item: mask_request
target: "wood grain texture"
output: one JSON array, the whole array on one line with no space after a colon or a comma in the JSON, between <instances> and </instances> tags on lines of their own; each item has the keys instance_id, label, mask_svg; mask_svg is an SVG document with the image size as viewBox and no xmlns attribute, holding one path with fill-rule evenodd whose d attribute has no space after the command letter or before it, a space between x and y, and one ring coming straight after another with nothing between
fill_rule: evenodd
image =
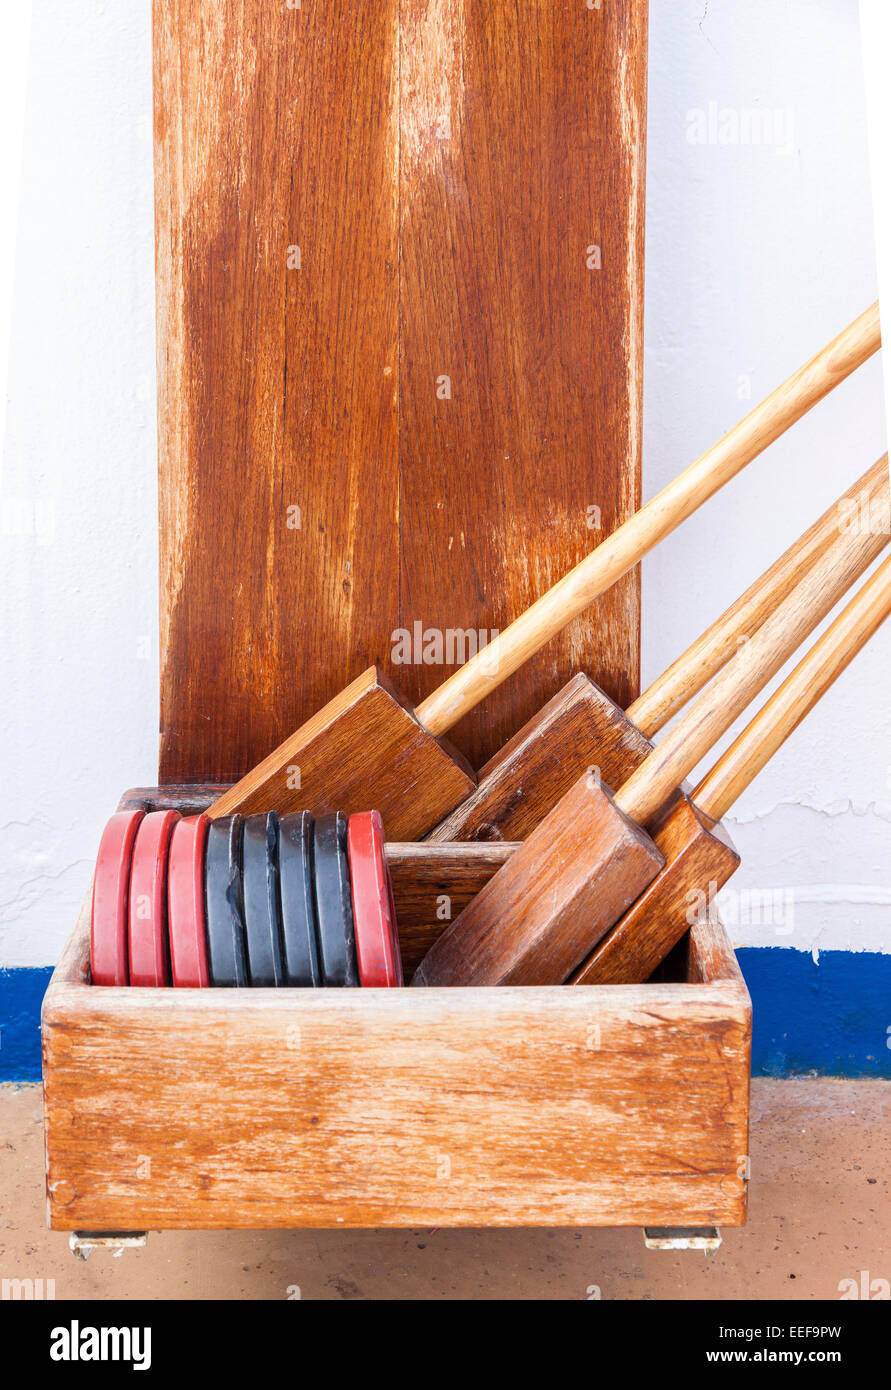
<instances>
[{"instance_id":1,"label":"wood grain texture","mask_svg":"<svg viewBox=\"0 0 891 1390\"><path fill-rule=\"evenodd\" d=\"M317 815L339 811L349 814L374 809L381 813L388 839L415 839L471 791L476 782L471 769L457 750L450 751L423 729L391 683L375 668L367 670L207 809L211 820L238 812L245 815L271 810L281 813L307 809Z\"/></svg>"},{"instance_id":2,"label":"wood grain texture","mask_svg":"<svg viewBox=\"0 0 891 1390\"><path fill-rule=\"evenodd\" d=\"M196 815L207 811L211 805L230 789L230 783L185 783L160 786L135 786L123 792L117 810L144 809L177 809L184 816Z\"/></svg>"},{"instance_id":3,"label":"wood grain texture","mask_svg":"<svg viewBox=\"0 0 891 1390\"><path fill-rule=\"evenodd\" d=\"M664 865L664 859L647 835L617 809L594 775L585 773L432 947L413 977L412 986L561 985Z\"/></svg>"},{"instance_id":4,"label":"wood grain texture","mask_svg":"<svg viewBox=\"0 0 891 1390\"><path fill-rule=\"evenodd\" d=\"M470 840L524 840L588 768L596 767L602 781L610 787L620 787L653 748L614 701L581 672L548 702L480 772L478 784L461 804L425 837L425 843Z\"/></svg>"},{"instance_id":5,"label":"wood grain texture","mask_svg":"<svg viewBox=\"0 0 891 1390\"><path fill-rule=\"evenodd\" d=\"M236 779L386 650L381 631L392 626L398 562L398 169L398 0L293 9L261 0L154 0L154 44L161 564L161 779ZM301 269L288 268L289 247L300 247Z\"/></svg>"},{"instance_id":6,"label":"wood grain texture","mask_svg":"<svg viewBox=\"0 0 891 1390\"><path fill-rule=\"evenodd\" d=\"M430 845L390 843L386 846L388 864L393 886L403 971L407 980L435 942L519 846L506 843L497 845L457 844Z\"/></svg>"},{"instance_id":7,"label":"wood grain texture","mask_svg":"<svg viewBox=\"0 0 891 1390\"><path fill-rule=\"evenodd\" d=\"M404 622L440 628L503 629L639 505L640 476L647 3L613 0L599 10L535 0L523 5L481 5L469 0L403 0L401 9L400 214L400 473L402 489L401 584ZM453 737L478 767L581 666L625 705L636 693L639 676L639 580L630 573L523 667L509 687L493 695L464 719ZM399 682L416 703L429 694L448 671L415 665L400 672ZM601 268L588 269L588 247L600 247ZM451 398L438 399L436 382L450 377ZM599 530L587 526L591 507L599 508Z\"/></svg>"},{"instance_id":8,"label":"wood grain texture","mask_svg":"<svg viewBox=\"0 0 891 1390\"><path fill-rule=\"evenodd\" d=\"M93 988L85 982L90 947L87 904L45 996L43 1016L48 1220L53 1229L123 1230L318 1227L740 1225L745 1219L751 1005L721 925L707 922L691 931L685 980L622 988L450 990L138 990Z\"/></svg>"},{"instance_id":9,"label":"wood grain texture","mask_svg":"<svg viewBox=\"0 0 891 1390\"><path fill-rule=\"evenodd\" d=\"M665 866L568 981L572 984L633 984L646 982L688 930L698 914L706 914L714 895L735 872L740 860L724 828L701 814L689 798L681 795L649 828L654 842L665 858Z\"/></svg>"},{"instance_id":10,"label":"wood grain texture","mask_svg":"<svg viewBox=\"0 0 891 1390\"><path fill-rule=\"evenodd\" d=\"M389 666L394 632L417 621L446 630L500 627L637 505L639 486L646 6L641 0L614 0L605 8L474 6L467 0L384 0L373 6L304 4L298 10L260 0L154 0L155 126L161 548L161 779L238 779L374 661L418 696L443 677L444 666ZM458 735L477 766L583 662L623 702L637 691L639 600L636 576L630 576ZM603 268L587 270L587 246L602 243ZM452 401L436 399L439 373L453 377ZM601 533L585 526L590 506L601 508Z\"/></svg>"}]
</instances>

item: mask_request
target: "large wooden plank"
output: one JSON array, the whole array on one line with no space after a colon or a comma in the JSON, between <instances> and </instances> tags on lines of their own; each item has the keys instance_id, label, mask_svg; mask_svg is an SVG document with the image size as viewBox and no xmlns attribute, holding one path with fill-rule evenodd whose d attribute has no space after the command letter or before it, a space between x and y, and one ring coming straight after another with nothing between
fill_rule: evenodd
<instances>
[{"instance_id":1,"label":"large wooden plank","mask_svg":"<svg viewBox=\"0 0 891 1390\"><path fill-rule=\"evenodd\" d=\"M740 1224L745 1220L750 1006L725 936L716 924L693 930L690 975L705 982L634 986L366 991L103 989L84 984L90 922L87 905L46 995L43 1026L49 1224L55 1229L136 1229L311 1226Z\"/></svg>"},{"instance_id":2,"label":"large wooden plank","mask_svg":"<svg viewBox=\"0 0 891 1390\"><path fill-rule=\"evenodd\" d=\"M643 0L606 0L598 7L541 0L483 5L466 0L403 0L401 30L400 170L400 352L401 614L403 627L502 629L639 505L647 3ZM637 692L639 590L636 572L619 583L449 735L478 768L578 669L585 670L625 708ZM440 682L442 666L405 666L399 681L415 704Z\"/></svg>"},{"instance_id":3,"label":"large wooden plank","mask_svg":"<svg viewBox=\"0 0 891 1390\"><path fill-rule=\"evenodd\" d=\"M597 10L536 0L487 7L456 0L307 3L296 9L262 0L154 0L161 554L161 780L237 779L373 662L417 700L448 674L449 665L393 664L394 633L418 623L441 632L501 628L636 507L639 493L646 3L612 0ZM588 670L624 707L638 690L638 583L630 575L465 722L455 740L478 766L578 669ZM451 376L451 400L436 395L440 375ZM590 270L588 248L596 244L603 260ZM287 265L293 246L300 247L301 269Z\"/></svg>"},{"instance_id":4,"label":"large wooden plank","mask_svg":"<svg viewBox=\"0 0 891 1390\"><path fill-rule=\"evenodd\" d=\"M392 626L397 568L398 0L291 7L265 0L154 0L156 194L161 542L161 780L237 779L381 654L381 628Z\"/></svg>"}]
</instances>

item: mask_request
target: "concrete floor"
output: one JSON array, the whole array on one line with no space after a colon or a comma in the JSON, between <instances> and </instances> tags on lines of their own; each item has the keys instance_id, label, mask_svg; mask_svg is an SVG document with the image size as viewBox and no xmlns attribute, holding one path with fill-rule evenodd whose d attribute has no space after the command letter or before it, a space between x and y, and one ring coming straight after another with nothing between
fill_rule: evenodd
<instances>
[{"instance_id":1,"label":"concrete floor","mask_svg":"<svg viewBox=\"0 0 891 1390\"><path fill-rule=\"evenodd\" d=\"M41 1091L35 1086L0 1086L0 1278L55 1279L55 1298L282 1299L299 1296L316 1300L587 1299L647 1300L680 1297L694 1299L838 1299L842 1280L891 1280L891 1082L813 1079L800 1081L755 1080L752 1098L752 1180L748 1226L724 1231L724 1244L716 1255L646 1251L640 1230L391 1231L152 1233L144 1250L97 1251L84 1263L69 1254L66 1235L44 1229Z\"/></svg>"}]
</instances>

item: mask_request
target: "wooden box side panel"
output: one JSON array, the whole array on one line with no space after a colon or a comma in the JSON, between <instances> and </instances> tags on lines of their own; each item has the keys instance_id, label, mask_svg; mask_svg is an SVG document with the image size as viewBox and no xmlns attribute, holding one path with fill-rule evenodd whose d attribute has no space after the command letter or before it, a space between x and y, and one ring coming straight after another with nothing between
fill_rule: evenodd
<instances>
[{"instance_id":1,"label":"wooden box side panel","mask_svg":"<svg viewBox=\"0 0 891 1390\"><path fill-rule=\"evenodd\" d=\"M82 984L85 917L48 992L43 1015L49 1223L59 1229L464 1225L740 1224L744 1219L747 1140L749 1012L745 991L732 981L636 987L409 991L251 991L101 990Z\"/></svg>"},{"instance_id":2,"label":"wooden box side panel","mask_svg":"<svg viewBox=\"0 0 891 1390\"><path fill-rule=\"evenodd\" d=\"M43 1009L49 1222L61 1230L331 1225L741 1224L745 1215L751 1005L730 942L718 921L696 924L670 964L668 982L605 988L394 991L201 991L96 989L89 985L89 896L53 976ZM399 867L407 903L443 886L453 894L472 891L507 846L404 846ZM219 787L133 789L120 804L200 810ZM420 855L427 868L414 883L413 864Z\"/></svg>"}]
</instances>

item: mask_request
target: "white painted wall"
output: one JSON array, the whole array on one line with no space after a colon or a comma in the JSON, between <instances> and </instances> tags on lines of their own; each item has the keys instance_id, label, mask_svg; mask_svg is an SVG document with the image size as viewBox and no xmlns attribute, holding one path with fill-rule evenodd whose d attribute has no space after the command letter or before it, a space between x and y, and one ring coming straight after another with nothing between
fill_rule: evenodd
<instances>
[{"instance_id":1,"label":"white painted wall","mask_svg":"<svg viewBox=\"0 0 891 1390\"><path fill-rule=\"evenodd\" d=\"M155 450L150 0L33 0L20 183L7 183L2 218L17 225L2 481L0 584L3 641L0 851L0 964L52 964L88 883L101 827L125 784L153 777L157 754L157 548ZM5 45L8 6L2 7L0 53L13 71L19 55Z\"/></svg>"},{"instance_id":2,"label":"white painted wall","mask_svg":"<svg viewBox=\"0 0 891 1390\"><path fill-rule=\"evenodd\" d=\"M1 341L10 343L3 463L0 591L3 619L0 965L47 964L55 959L86 885L101 826L124 785L153 781L157 743L156 527L149 0L34 0L29 59L0 17L0 86L16 106L9 75L26 71L23 162L15 152L15 121L5 121L0 286L12 284L11 324L0 321ZM757 401L876 295L857 7L846 0L651 0L645 463L645 496L657 490L744 413L743 378ZM891 830L891 627L867 651L737 808L735 834L745 862L734 887L795 889L792 932L785 903L778 923L735 928L740 943L889 949ZM644 672L651 679L885 448L881 368L873 362L647 561L644 570ZM690 144L690 111L779 111L773 146ZM13 273L9 239L18 230Z\"/></svg>"},{"instance_id":3,"label":"white painted wall","mask_svg":"<svg viewBox=\"0 0 891 1390\"><path fill-rule=\"evenodd\" d=\"M853 0L685 0L651 5L645 400L645 495L651 495L738 418L746 404L738 399L741 381L758 400L877 295L858 12ZM743 858L725 914L745 907L738 894L775 888L794 892L791 917L784 892L773 922L733 927L738 944L891 949L891 625L861 656L738 804L727 821ZM658 672L886 448L881 363L874 359L644 562L644 682ZM752 108L781 114L774 146L690 144L690 111Z\"/></svg>"}]
</instances>

